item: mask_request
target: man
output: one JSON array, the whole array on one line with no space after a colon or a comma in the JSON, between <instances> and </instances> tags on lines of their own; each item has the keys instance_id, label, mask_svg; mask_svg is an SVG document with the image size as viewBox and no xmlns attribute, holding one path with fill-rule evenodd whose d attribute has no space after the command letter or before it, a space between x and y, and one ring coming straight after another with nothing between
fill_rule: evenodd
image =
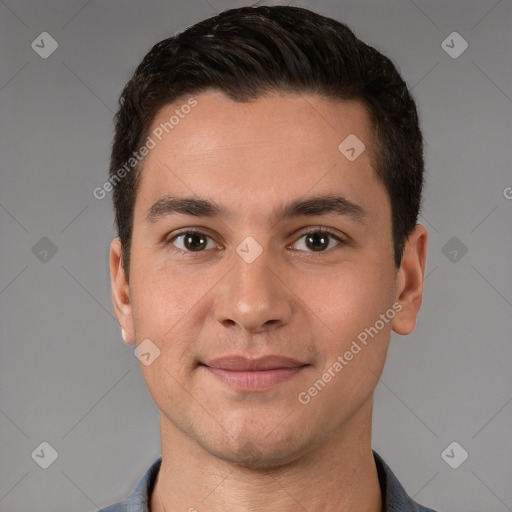
<instances>
[{"instance_id":1,"label":"man","mask_svg":"<svg viewBox=\"0 0 512 512\"><path fill-rule=\"evenodd\" d=\"M409 498L395 476L371 446L372 396L383 368L392 330L403 336L413 331L422 299L427 243L426 228L417 224L423 181L423 147L415 103L391 61L358 39L345 25L302 8L275 6L227 10L153 46L121 94L110 171L118 233L109 250L113 303L125 342L136 345L145 382L160 411L162 456L150 467L129 498L102 512L249 511L429 511Z\"/></svg>"}]
</instances>

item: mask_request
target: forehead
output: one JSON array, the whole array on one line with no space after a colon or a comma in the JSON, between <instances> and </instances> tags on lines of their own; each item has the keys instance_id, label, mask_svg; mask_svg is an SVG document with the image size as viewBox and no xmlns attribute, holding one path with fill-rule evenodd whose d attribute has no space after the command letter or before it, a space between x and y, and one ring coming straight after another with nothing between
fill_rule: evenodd
<instances>
[{"instance_id":1,"label":"forehead","mask_svg":"<svg viewBox=\"0 0 512 512\"><path fill-rule=\"evenodd\" d=\"M276 93L245 103L232 101L220 92L209 92L194 96L196 103L193 108L182 108L190 103L188 96L162 108L154 118L149 133L155 144L144 160L136 204L147 207L164 194L210 197L238 206L248 212L253 202L261 208L261 202L304 196L310 191L329 193L337 189L357 203L375 203L376 195L386 202L386 194L373 169L371 126L366 108L358 101L337 101L314 95L280 94ZM360 152L363 143L365 147L356 159L349 159L343 151L347 149L346 139Z\"/></svg>"},{"instance_id":2,"label":"forehead","mask_svg":"<svg viewBox=\"0 0 512 512\"><path fill-rule=\"evenodd\" d=\"M370 143L371 132L368 114L362 103L358 101L339 101L312 94L294 94L274 93L246 102L235 102L216 90L193 97L197 103L193 109L185 108L189 100L186 96L171 105L165 106L157 113L150 128L151 132L164 128L162 150L167 146L176 154L191 156L209 153L210 155L220 152L224 149L230 151L243 150L263 144L278 145L299 151L303 148L302 154L317 154L322 151L331 152L338 149L338 144L349 134L357 135L360 139ZM172 117L172 127L168 125Z\"/></svg>"}]
</instances>

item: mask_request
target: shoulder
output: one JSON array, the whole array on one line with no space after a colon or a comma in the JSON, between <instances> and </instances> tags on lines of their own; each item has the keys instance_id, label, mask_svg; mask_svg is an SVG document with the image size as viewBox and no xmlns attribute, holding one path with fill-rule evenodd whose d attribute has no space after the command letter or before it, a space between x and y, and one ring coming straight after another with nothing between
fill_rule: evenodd
<instances>
[{"instance_id":1,"label":"shoulder","mask_svg":"<svg viewBox=\"0 0 512 512\"><path fill-rule=\"evenodd\" d=\"M99 512L149 512L151 495L159 470L161 463L161 457L159 457L147 470L135 487L130 495L121 501L111 505L98 511Z\"/></svg>"},{"instance_id":2,"label":"shoulder","mask_svg":"<svg viewBox=\"0 0 512 512\"><path fill-rule=\"evenodd\" d=\"M99 512L127 512L128 508L127 505L127 501L126 499L122 501L111 505L98 511Z\"/></svg>"},{"instance_id":3,"label":"shoulder","mask_svg":"<svg viewBox=\"0 0 512 512\"><path fill-rule=\"evenodd\" d=\"M375 461L377 468L380 486L383 497L383 512L436 512L435 510L421 505L413 500L407 493L390 468L377 453L373 451Z\"/></svg>"}]
</instances>

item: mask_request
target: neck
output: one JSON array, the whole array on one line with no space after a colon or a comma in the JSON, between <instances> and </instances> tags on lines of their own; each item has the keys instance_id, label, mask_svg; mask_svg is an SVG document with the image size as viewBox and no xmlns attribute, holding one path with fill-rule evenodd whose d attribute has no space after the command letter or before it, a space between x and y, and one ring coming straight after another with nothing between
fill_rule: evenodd
<instances>
[{"instance_id":1,"label":"neck","mask_svg":"<svg viewBox=\"0 0 512 512\"><path fill-rule=\"evenodd\" d=\"M162 451L162 461L157 480L151 498L151 512L173 512L181 510L195 512L256 512L272 510L291 512L299 509L314 512L357 510L363 512L382 512L382 500L377 471L371 448L371 425L372 403L371 399L347 424L332 434L327 443L305 454L300 458L284 466L261 469L251 469L231 464L206 452L187 436L180 431L161 413L160 420Z\"/></svg>"}]
</instances>

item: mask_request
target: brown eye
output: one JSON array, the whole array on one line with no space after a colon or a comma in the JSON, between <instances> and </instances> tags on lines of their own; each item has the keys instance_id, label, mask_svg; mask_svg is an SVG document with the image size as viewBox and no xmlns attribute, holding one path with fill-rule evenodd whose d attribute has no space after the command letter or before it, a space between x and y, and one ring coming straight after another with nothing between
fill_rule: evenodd
<instances>
[{"instance_id":1,"label":"brown eye","mask_svg":"<svg viewBox=\"0 0 512 512\"><path fill-rule=\"evenodd\" d=\"M314 251L320 251L324 250L328 247L330 235L320 232L316 232L311 234L306 235L305 239L306 245Z\"/></svg>"},{"instance_id":2,"label":"brown eye","mask_svg":"<svg viewBox=\"0 0 512 512\"><path fill-rule=\"evenodd\" d=\"M188 252L203 252L204 250L216 247L215 242L208 236L201 232L189 230L190 231L184 231L174 236L168 240L167 244L173 246L177 251Z\"/></svg>"},{"instance_id":3,"label":"brown eye","mask_svg":"<svg viewBox=\"0 0 512 512\"><path fill-rule=\"evenodd\" d=\"M302 234L295 244L302 245L298 250L303 250L307 252L325 252L332 248L345 243L344 240L326 228L311 230ZM337 243L331 244L333 239ZM298 243L303 240L302 244Z\"/></svg>"},{"instance_id":4,"label":"brown eye","mask_svg":"<svg viewBox=\"0 0 512 512\"><path fill-rule=\"evenodd\" d=\"M199 251L205 248L207 244L206 238L203 234L197 233L190 233L184 235L183 244L187 250L195 251Z\"/></svg>"}]
</instances>

